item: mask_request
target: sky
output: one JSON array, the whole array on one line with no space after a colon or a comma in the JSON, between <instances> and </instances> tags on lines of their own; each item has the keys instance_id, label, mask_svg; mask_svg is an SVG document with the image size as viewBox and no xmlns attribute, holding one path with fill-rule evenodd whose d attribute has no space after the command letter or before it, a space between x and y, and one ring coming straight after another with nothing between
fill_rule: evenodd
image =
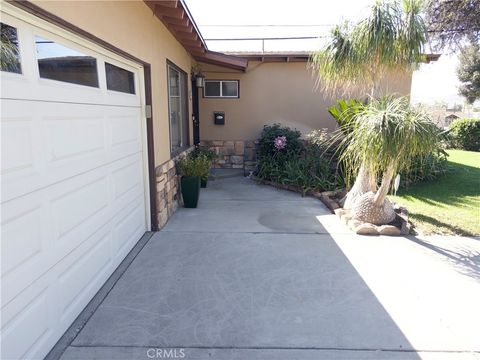
<instances>
[{"instance_id":1,"label":"sky","mask_svg":"<svg viewBox=\"0 0 480 360\"><path fill-rule=\"evenodd\" d=\"M373 4L374 0L304 0L300 1L286 0L186 0L185 1L210 50L231 52L252 51L258 52L263 51L312 51L318 49L325 42L330 30L334 25L346 20L354 21L363 17L368 11L368 7ZM456 69L458 62L456 55L447 55L443 54L437 62L422 65L419 70L414 72L411 97L413 103L419 103L432 104L438 102L446 102L450 104L463 103L463 98L457 94L457 87L459 83L456 77ZM289 40L265 40L262 45L262 40L238 41L215 41L207 39L230 38L251 38L253 37L261 38L270 37L319 37L315 39Z\"/></svg>"}]
</instances>

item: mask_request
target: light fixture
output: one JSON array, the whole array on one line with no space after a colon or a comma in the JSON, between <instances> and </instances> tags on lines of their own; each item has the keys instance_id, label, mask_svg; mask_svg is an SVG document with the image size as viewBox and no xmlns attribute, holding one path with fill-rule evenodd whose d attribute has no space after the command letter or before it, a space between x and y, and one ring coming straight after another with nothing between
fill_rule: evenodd
<instances>
[{"instance_id":1,"label":"light fixture","mask_svg":"<svg viewBox=\"0 0 480 360\"><path fill-rule=\"evenodd\" d=\"M198 73L197 73L195 77L196 81L196 86L197 88L201 88L204 87L204 81L205 79L204 75L200 72Z\"/></svg>"}]
</instances>

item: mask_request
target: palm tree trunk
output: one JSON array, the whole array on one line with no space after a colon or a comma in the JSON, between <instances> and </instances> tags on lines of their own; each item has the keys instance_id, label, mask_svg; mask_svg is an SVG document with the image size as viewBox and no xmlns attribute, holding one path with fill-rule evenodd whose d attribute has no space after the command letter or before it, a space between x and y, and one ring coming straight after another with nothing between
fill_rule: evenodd
<instances>
[{"instance_id":1,"label":"palm tree trunk","mask_svg":"<svg viewBox=\"0 0 480 360\"><path fill-rule=\"evenodd\" d=\"M351 189L346 195L343 207L345 209L351 209L355 203L356 199L365 193L370 191L375 192L376 188L376 178L374 172L369 169L363 164L360 168L354 184Z\"/></svg>"},{"instance_id":2,"label":"palm tree trunk","mask_svg":"<svg viewBox=\"0 0 480 360\"><path fill-rule=\"evenodd\" d=\"M390 188L391 183L393 179L395 167L395 163L391 163L386 170L383 176L381 184L375 195L374 200L375 206L379 206L384 203L385 200L387 195Z\"/></svg>"}]
</instances>

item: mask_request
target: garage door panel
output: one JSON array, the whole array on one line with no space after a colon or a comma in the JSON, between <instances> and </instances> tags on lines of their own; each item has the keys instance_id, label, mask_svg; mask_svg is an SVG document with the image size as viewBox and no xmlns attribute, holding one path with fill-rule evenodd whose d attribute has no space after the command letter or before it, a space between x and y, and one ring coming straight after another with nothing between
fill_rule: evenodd
<instances>
[{"instance_id":1,"label":"garage door panel","mask_svg":"<svg viewBox=\"0 0 480 360\"><path fill-rule=\"evenodd\" d=\"M22 172L21 176L26 176L28 171L32 176L34 172L33 167L34 166L33 135L32 119L28 117L2 117L1 138L1 147L2 153L1 157L2 163L2 175L14 172Z\"/></svg>"},{"instance_id":2,"label":"garage door panel","mask_svg":"<svg viewBox=\"0 0 480 360\"><path fill-rule=\"evenodd\" d=\"M131 109L126 109L125 113L130 113L128 114L119 115L109 118L108 120L110 127L112 157L119 158L129 154L141 151L141 129L138 125L138 121L134 120L139 117L139 110L135 111Z\"/></svg>"},{"instance_id":3,"label":"garage door panel","mask_svg":"<svg viewBox=\"0 0 480 360\"><path fill-rule=\"evenodd\" d=\"M141 167L138 159L134 158L132 162L132 160L125 165L120 168L113 171L112 176L113 201L120 201L122 198L131 194L136 197L143 195L143 179L141 175Z\"/></svg>"},{"instance_id":4,"label":"garage door panel","mask_svg":"<svg viewBox=\"0 0 480 360\"><path fill-rule=\"evenodd\" d=\"M139 223L143 215L142 212L142 203L137 200L131 203L115 216L113 231L113 237L115 240L116 246L116 250L121 253L125 253L125 248L129 247L134 239L138 239L138 235L143 234Z\"/></svg>"},{"instance_id":5,"label":"garage door panel","mask_svg":"<svg viewBox=\"0 0 480 360\"><path fill-rule=\"evenodd\" d=\"M12 219L2 223L2 240L1 244L2 256L2 277L6 276L9 272L13 271L19 266L39 255L42 250L41 224L42 212L41 206L37 206L27 209L23 209L22 213Z\"/></svg>"},{"instance_id":6,"label":"garage door panel","mask_svg":"<svg viewBox=\"0 0 480 360\"><path fill-rule=\"evenodd\" d=\"M47 133L45 139L48 147L47 158L48 162L53 163L67 161L75 161L79 158L91 156L95 153L106 152L104 122L101 117L82 117L66 116L64 117L55 119L49 118L44 119ZM66 136L66 134L75 134L75 136Z\"/></svg>"},{"instance_id":7,"label":"garage door panel","mask_svg":"<svg viewBox=\"0 0 480 360\"><path fill-rule=\"evenodd\" d=\"M27 355L34 353L39 347L44 346L53 332L51 328L55 305L51 303L52 299L49 283L49 275L44 275L28 288L14 301L9 303L2 308L2 332L1 343L2 359L23 359L32 358Z\"/></svg>"},{"instance_id":8,"label":"garage door panel","mask_svg":"<svg viewBox=\"0 0 480 360\"><path fill-rule=\"evenodd\" d=\"M52 200L52 219L58 239L60 239L70 232L75 230L75 228L90 218L96 216L102 209L106 209L108 205L108 178L99 178L87 184L83 183L78 187Z\"/></svg>"},{"instance_id":9,"label":"garage door panel","mask_svg":"<svg viewBox=\"0 0 480 360\"><path fill-rule=\"evenodd\" d=\"M111 264L111 236L109 227L104 227L103 231L99 231L86 242L85 246L81 246L87 249L79 249L80 254L74 254L71 257L74 261L68 264L59 264L61 269L58 278L58 285L61 289L60 296L61 321L68 319L77 314L76 309L78 308L77 304L81 296L90 284L94 283L95 277L105 273L106 268Z\"/></svg>"},{"instance_id":10,"label":"garage door panel","mask_svg":"<svg viewBox=\"0 0 480 360\"><path fill-rule=\"evenodd\" d=\"M50 334L49 327L49 309L47 294L47 289L43 289L43 291L36 295L29 304L18 313L18 316L14 317L2 330L2 358L7 359L22 359L31 358L27 355L33 352L46 341ZM20 338L18 334L22 335Z\"/></svg>"}]
</instances>

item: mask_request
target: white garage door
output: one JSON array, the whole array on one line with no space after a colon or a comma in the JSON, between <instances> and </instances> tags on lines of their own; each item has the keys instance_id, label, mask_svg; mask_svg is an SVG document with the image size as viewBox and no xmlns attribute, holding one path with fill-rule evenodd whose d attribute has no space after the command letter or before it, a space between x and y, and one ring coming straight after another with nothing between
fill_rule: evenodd
<instances>
[{"instance_id":1,"label":"white garage door","mask_svg":"<svg viewBox=\"0 0 480 360\"><path fill-rule=\"evenodd\" d=\"M1 334L1 359L18 359L43 358L148 228L148 198L146 194L146 158L143 113L142 68L99 47L9 6L2 9L2 37L8 37L9 55L2 65L1 82L1 261Z\"/></svg>"}]
</instances>

